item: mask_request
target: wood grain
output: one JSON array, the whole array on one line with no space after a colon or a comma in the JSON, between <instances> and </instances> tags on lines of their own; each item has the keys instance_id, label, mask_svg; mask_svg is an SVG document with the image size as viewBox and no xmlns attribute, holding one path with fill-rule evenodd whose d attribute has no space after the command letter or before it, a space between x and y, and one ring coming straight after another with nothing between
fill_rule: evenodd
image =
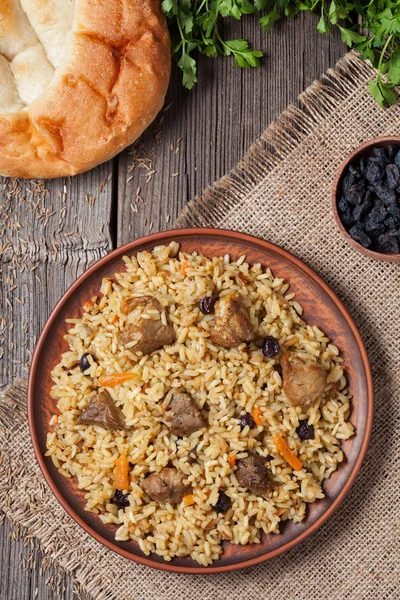
<instances>
[{"instance_id":1,"label":"wood grain","mask_svg":"<svg viewBox=\"0 0 400 600\"><path fill-rule=\"evenodd\" d=\"M1 385L11 382L17 377L25 377L36 338L54 305L65 290L91 263L109 251L112 246L109 226L111 210L112 188L112 164L106 164L78 178L41 183L4 180L0 185L1 272L0 303L0 353L4 352L2 359ZM52 591L46 584L47 579L56 577L53 568L44 574L40 572L41 562L36 541L26 547L22 542L10 541L10 528L7 522L0 530L0 600L24 600L36 597L42 600L73 597L72 581L62 574L59 584L66 592Z\"/></svg>"},{"instance_id":2,"label":"wood grain","mask_svg":"<svg viewBox=\"0 0 400 600\"><path fill-rule=\"evenodd\" d=\"M265 55L261 69L233 69L230 59L201 60L199 64L198 84L193 91L183 90L179 84L180 74L175 68L166 102L167 110L157 121L143 136L135 148L139 157L152 157L152 169L156 172L149 178L145 166L130 172L133 155L126 152L119 156L117 242L121 244L148 233L169 228L186 202L233 168L251 144L288 104L295 101L300 93L343 55L345 49L338 39L320 35L315 30L317 19L306 13L291 21L279 24L268 37L261 31L256 18L249 17L241 23L235 23L226 34L233 37L241 37L253 41L253 47L261 49ZM136 203L136 194L139 187L140 200Z\"/></svg>"},{"instance_id":3,"label":"wood grain","mask_svg":"<svg viewBox=\"0 0 400 600\"><path fill-rule=\"evenodd\" d=\"M165 110L134 148L123 153L115 160L75 179L48 182L45 187L30 182L21 184L11 181L0 182L0 264L2 269L0 299L0 327L1 384L5 384L27 374L26 366L35 341L51 309L64 291L87 266L111 248L148 233L169 228L185 203L232 168L250 145L291 101L342 56L346 49L337 37L322 36L314 30L318 18L302 14L293 21L279 24L268 37L259 29L257 17L246 17L243 22L231 23L225 34L231 37L243 37L265 53L262 69L232 70L230 59L209 60L202 58L199 62L198 85L190 93L180 87L180 74L174 70ZM35 540L32 547L10 539L10 528L7 522L0 530L0 600L77 600L71 579L63 574L58 580L52 568L41 574L42 561ZM45 584L49 577L55 584L54 589Z\"/></svg>"}]
</instances>

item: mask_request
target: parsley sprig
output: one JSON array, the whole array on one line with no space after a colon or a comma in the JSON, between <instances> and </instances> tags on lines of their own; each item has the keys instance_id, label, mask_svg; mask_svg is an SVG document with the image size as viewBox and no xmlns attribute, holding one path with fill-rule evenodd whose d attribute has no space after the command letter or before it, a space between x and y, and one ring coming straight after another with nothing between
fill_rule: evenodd
<instances>
[{"instance_id":1,"label":"parsley sprig","mask_svg":"<svg viewBox=\"0 0 400 600\"><path fill-rule=\"evenodd\" d=\"M182 71L182 82L185 88L191 89L197 81L196 52L214 58L219 55L233 56L233 66L246 68L259 66L263 52L251 49L247 41L242 39L225 40L221 34L220 25L222 19L229 17L239 20L244 15L261 11L260 24L267 34L281 17L292 18L302 11L319 12L320 16L317 28L320 33L332 34L334 28L339 28L343 42L359 51L362 58L370 60L377 70L376 79L369 82L370 92L381 107L397 102L394 87L400 84L400 0L199 0L163 0L162 7L168 19L172 40L172 50L178 61L178 65Z\"/></svg>"}]
</instances>

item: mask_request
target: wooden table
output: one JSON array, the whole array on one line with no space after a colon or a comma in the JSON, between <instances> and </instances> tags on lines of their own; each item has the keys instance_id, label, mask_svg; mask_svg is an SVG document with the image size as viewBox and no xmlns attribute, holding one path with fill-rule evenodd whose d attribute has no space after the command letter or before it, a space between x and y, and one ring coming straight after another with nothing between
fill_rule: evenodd
<instances>
[{"instance_id":1,"label":"wooden table","mask_svg":"<svg viewBox=\"0 0 400 600\"><path fill-rule=\"evenodd\" d=\"M25 377L36 338L53 306L69 285L93 262L113 248L151 232L170 228L185 203L234 167L249 146L289 103L294 102L300 93L344 54L345 48L339 39L319 35L314 28L318 19L302 13L295 20L277 25L272 34L266 36L258 27L258 18L250 17L230 25L229 36L248 39L265 53L262 69L232 70L230 59L199 59L198 85L190 93L182 89L178 70L174 69L164 111L136 145L106 164L75 178L42 183L0 180L0 214L2 282L0 293L0 353L3 364L3 386L19 376ZM23 541L10 540L10 525L6 521L0 529L0 600L68 600L79 598L74 593L72 579L62 574L54 590L45 581L56 574L53 569L41 572L42 558L35 539L26 548Z\"/></svg>"}]
</instances>

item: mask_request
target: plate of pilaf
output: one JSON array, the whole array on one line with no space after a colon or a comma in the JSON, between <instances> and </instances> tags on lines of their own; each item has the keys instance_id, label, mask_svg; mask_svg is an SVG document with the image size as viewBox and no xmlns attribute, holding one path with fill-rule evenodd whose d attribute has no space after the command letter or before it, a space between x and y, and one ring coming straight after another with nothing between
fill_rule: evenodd
<instances>
[{"instance_id":1,"label":"plate of pilaf","mask_svg":"<svg viewBox=\"0 0 400 600\"><path fill-rule=\"evenodd\" d=\"M210 573L244 568L269 559L293 547L317 529L344 500L362 464L372 428L373 392L371 371L364 344L348 312L331 288L303 262L274 244L237 232L208 229L184 229L153 234L121 247L94 264L68 290L52 312L35 349L29 380L28 411L31 434L38 462L49 485L64 508L82 528L107 547L132 560L155 568L184 573Z\"/></svg>"}]
</instances>

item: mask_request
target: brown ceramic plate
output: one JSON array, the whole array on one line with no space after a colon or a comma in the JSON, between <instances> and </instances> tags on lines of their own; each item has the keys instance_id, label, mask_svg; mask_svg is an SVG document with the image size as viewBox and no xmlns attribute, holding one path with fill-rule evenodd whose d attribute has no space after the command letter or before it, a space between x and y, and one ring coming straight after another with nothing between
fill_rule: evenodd
<instances>
[{"instance_id":1,"label":"brown ceramic plate","mask_svg":"<svg viewBox=\"0 0 400 600\"><path fill-rule=\"evenodd\" d=\"M128 244L114 251L87 270L68 290L56 306L46 324L35 349L29 380L28 409L30 430L38 462L50 487L64 508L77 523L98 541L125 557L148 566L175 572L194 573L212 573L248 567L269 559L291 548L312 533L328 518L344 499L354 481L363 461L371 432L373 415L373 386L370 366L364 345L354 323L346 309L328 285L313 271L297 258L271 243L246 235L230 231L207 229L184 229L154 234ZM230 254L234 260L244 253L250 263L259 262L271 268L275 275L284 278L290 285L304 309L305 318L310 325L317 324L339 348L345 361L350 389L353 399L351 421L356 429L356 435L342 444L346 459L324 485L326 498L309 506L307 517L301 524L284 523L281 534L264 536L262 543L257 545L239 546L224 543L224 551L220 560L210 567L201 567L189 558L174 558L170 564L157 555L145 556L134 542L116 542L114 538L115 526L102 524L98 517L84 510L84 491L77 489L76 479L67 479L60 475L50 459L45 457L46 439L51 415L58 410L50 395L51 382L50 372L68 346L63 337L67 330L65 319L80 317L82 304L99 291L102 278L112 276L123 269L122 255L151 249L156 245L167 244L172 240L178 241L185 252L198 251L209 257Z\"/></svg>"}]
</instances>

